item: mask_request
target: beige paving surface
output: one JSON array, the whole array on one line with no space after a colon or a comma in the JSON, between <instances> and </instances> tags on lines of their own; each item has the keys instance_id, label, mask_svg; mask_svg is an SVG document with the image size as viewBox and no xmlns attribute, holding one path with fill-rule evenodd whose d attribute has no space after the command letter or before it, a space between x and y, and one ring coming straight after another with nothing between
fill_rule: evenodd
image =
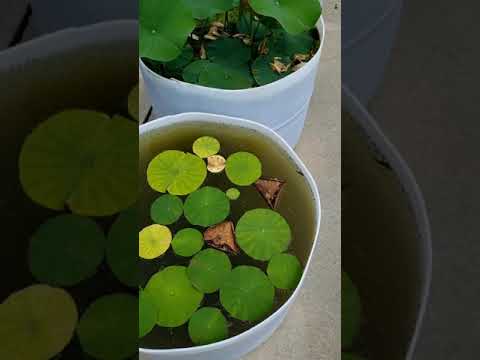
<instances>
[{"instance_id":1,"label":"beige paving surface","mask_svg":"<svg viewBox=\"0 0 480 360\"><path fill-rule=\"evenodd\" d=\"M341 156L341 103L340 18L341 10L339 1L328 0L324 2L324 15L326 23L326 41L317 80L317 87L312 102L308 121L300 143L296 149L316 179L321 193L322 203L322 221L319 247L317 248L313 264L301 293L280 329L260 348L242 359L245 360L340 360L340 275L341 233L340 228L341 176L340 172ZM142 108L145 113L149 101L144 96Z\"/></svg>"}]
</instances>

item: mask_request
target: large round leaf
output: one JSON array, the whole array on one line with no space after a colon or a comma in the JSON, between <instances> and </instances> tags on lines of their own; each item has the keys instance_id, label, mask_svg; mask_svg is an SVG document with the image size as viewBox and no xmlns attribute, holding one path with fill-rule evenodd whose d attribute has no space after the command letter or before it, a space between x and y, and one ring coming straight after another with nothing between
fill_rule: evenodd
<instances>
[{"instance_id":1,"label":"large round leaf","mask_svg":"<svg viewBox=\"0 0 480 360\"><path fill-rule=\"evenodd\" d=\"M279 289L290 290L295 288L298 284L302 275L302 268L301 264L297 258L293 255L289 254L278 254L273 256L269 263L267 270L268 277L274 286Z\"/></svg>"},{"instance_id":2,"label":"large round leaf","mask_svg":"<svg viewBox=\"0 0 480 360\"><path fill-rule=\"evenodd\" d=\"M249 0L251 7L259 14L275 18L289 33L296 34L312 29L316 24L320 16L322 11L320 3L318 0Z\"/></svg>"},{"instance_id":3,"label":"large round leaf","mask_svg":"<svg viewBox=\"0 0 480 360\"><path fill-rule=\"evenodd\" d=\"M291 67L289 70L280 73L273 70L272 65L274 58L286 65L290 64L290 58L283 56L276 56L280 54L269 54L260 56L256 59L252 65L252 73L255 80L258 85L261 86L269 84L279 80L291 74L292 72Z\"/></svg>"},{"instance_id":4,"label":"large round leaf","mask_svg":"<svg viewBox=\"0 0 480 360\"><path fill-rule=\"evenodd\" d=\"M62 289L53 288L45 285L33 285L9 296L0 306L0 336L2 344L0 348L0 359L32 360L52 358L63 350L71 340L74 333L78 317L77 309L74 301L70 295Z\"/></svg>"},{"instance_id":5,"label":"large round leaf","mask_svg":"<svg viewBox=\"0 0 480 360\"><path fill-rule=\"evenodd\" d=\"M151 217L154 222L158 224L165 225L171 225L179 220L183 213L183 204L182 200L178 197L170 194L166 194L161 196L154 201L151 206Z\"/></svg>"},{"instance_id":6,"label":"large round leaf","mask_svg":"<svg viewBox=\"0 0 480 360\"><path fill-rule=\"evenodd\" d=\"M184 0L185 2L191 10L193 15L196 19L206 19L212 17L217 14L230 10L234 7L233 0Z\"/></svg>"},{"instance_id":7,"label":"large round leaf","mask_svg":"<svg viewBox=\"0 0 480 360\"><path fill-rule=\"evenodd\" d=\"M206 227L218 224L224 221L228 216L230 212L230 202L225 193L217 188L211 187L204 187L187 196L184 206L184 211L186 219L193 225Z\"/></svg>"},{"instance_id":8,"label":"large round leaf","mask_svg":"<svg viewBox=\"0 0 480 360\"><path fill-rule=\"evenodd\" d=\"M226 173L229 180L236 185L243 186L248 186L254 183L261 177L262 173L262 165L259 159L253 154L245 152L238 152L229 156L227 160L226 167Z\"/></svg>"},{"instance_id":9,"label":"large round leaf","mask_svg":"<svg viewBox=\"0 0 480 360\"><path fill-rule=\"evenodd\" d=\"M223 38L209 43L207 47L207 53L209 60L215 63L220 64L224 64L230 66L237 66L245 64L250 60L251 54L251 49L244 44L240 39L230 38Z\"/></svg>"},{"instance_id":10,"label":"large round leaf","mask_svg":"<svg viewBox=\"0 0 480 360\"><path fill-rule=\"evenodd\" d=\"M139 262L138 253L138 230L139 228L137 212L135 208L132 208L119 215L110 229L107 240L107 248L106 255L107 261L112 271L119 280L126 285L132 287L137 287L139 284L139 277L138 266Z\"/></svg>"},{"instance_id":11,"label":"large round leaf","mask_svg":"<svg viewBox=\"0 0 480 360\"><path fill-rule=\"evenodd\" d=\"M56 210L62 210L67 205L75 213L88 216L102 216L111 215L127 208L136 201L138 186L138 132L137 125L129 120L118 116L111 118L104 114L85 110L70 110L55 115L39 125L27 138L23 146L19 159L20 179L24 190L32 200L45 207Z\"/></svg>"},{"instance_id":12,"label":"large round leaf","mask_svg":"<svg viewBox=\"0 0 480 360\"><path fill-rule=\"evenodd\" d=\"M170 266L152 276L145 289L151 296L158 310L157 325L172 328L181 326L186 323L199 307L203 299L203 294L193 287L187 275L187 268L179 266Z\"/></svg>"},{"instance_id":13,"label":"large round leaf","mask_svg":"<svg viewBox=\"0 0 480 360\"><path fill-rule=\"evenodd\" d=\"M91 304L84 313L81 318L77 330L77 332L83 351L97 359L104 360L121 360L133 355L138 351L138 322L139 318L138 309L138 299L132 295L124 294L115 294L102 297Z\"/></svg>"},{"instance_id":14,"label":"large round leaf","mask_svg":"<svg viewBox=\"0 0 480 360\"><path fill-rule=\"evenodd\" d=\"M222 305L229 313L234 318L244 321L257 321L266 317L273 307L275 291L267 276L258 268L249 266L240 266L232 270L220 290L220 300Z\"/></svg>"},{"instance_id":15,"label":"large round leaf","mask_svg":"<svg viewBox=\"0 0 480 360\"><path fill-rule=\"evenodd\" d=\"M232 268L230 260L226 254L220 251L213 249L206 249L195 255L190 262L187 272L189 279L194 286L201 291L208 294L216 292L224 283Z\"/></svg>"},{"instance_id":16,"label":"large round leaf","mask_svg":"<svg viewBox=\"0 0 480 360\"><path fill-rule=\"evenodd\" d=\"M188 36L192 32L196 25L190 9L183 1L177 1L173 7L169 1L147 0L140 0L140 12L139 17L140 21L139 38L139 48L140 56L159 61L167 62L175 59L180 55Z\"/></svg>"},{"instance_id":17,"label":"large round leaf","mask_svg":"<svg viewBox=\"0 0 480 360\"><path fill-rule=\"evenodd\" d=\"M282 29L276 29L272 31L272 36L268 40L267 45L270 50L269 55L273 54L276 56L284 56L292 58L297 54L309 54L314 46L314 40L312 36L309 32L303 32L299 34L290 34Z\"/></svg>"},{"instance_id":18,"label":"large round leaf","mask_svg":"<svg viewBox=\"0 0 480 360\"><path fill-rule=\"evenodd\" d=\"M71 286L94 275L103 259L105 251L105 237L101 229L93 220L75 215L61 215L50 219L40 226L31 239L29 253L30 270L37 280L53 285Z\"/></svg>"},{"instance_id":19,"label":"large round leaf","mask_svg":"<svg viewBox=\"0 0 480 360\"><path fill-rule=\"evenodd\" d=\"M206 345L226 339L228 336L228 326L227 321L221 311L215 308L205 307L197 311L192 317L189 322L188 329L189 335L193 343L197 345Z\"/></svg>"},{"instance_id":20,"label":"large round leaf","mask_svg":"<svg viewBox=\"0 0 480 360\"><path fill-rule=\"evenodd\" d=\"M342 316L342 329L341 333L342 341L342 349L347 349L352 346L353 343L360 330L362 308L359 294L357 289L348 275L342 271L341 283L342 291L341 308Z\"/></svg>"},{"instance_id":21,"label":"large round leaf","mask_svg":"<svg viewBox=\"0 0 480 360\"><path fill-rule=\"evenodd\" d=\"M191 193L199 188L205 180L207 173L205 162L199 157L192 154L174 150L170 150L163 152L155 157L150 163L147 169L147 179L150 186L155 190L163 193L168 192L173 195L186 195Z\"/></svg>"},{"instance_id":22,"label":"large round leaf","mask_svg":"<svg viewBox=\"0 0 480 360\"><path fill-rule=\"evenodd\" d=\"M151 332L156 324L157 315L158 311L155 305L154 301L152 297L149 293L141 289L139 291L139 305L138 303L139 311L139 336L140 338Z\"/></svg>"},{"instance_id":23,"label":"large round leaf","mask_svg":"<svg viewBox=\"0 0 480 360\"><path fill-rule=\"evenodd\" d=\"M184 81L193 84L198 84L200 75L201 74L205 71L208 71L208 69L211 63L207 60L198 60L191 63L187 66L184 68L182 76Z\"/></svg>"},{"instance_id":24,"label":"large round leaf","mask_svg":"<svg viewBox=\"0 0 480 360\"><path fill-rule=\"evenodd\" d=\"M207 87L229 90L236 90L250 88L253 82L248 65L234 65L213 63L209 63L200 74L199 77L198 84Z\"/></svg>"}]
</instances>

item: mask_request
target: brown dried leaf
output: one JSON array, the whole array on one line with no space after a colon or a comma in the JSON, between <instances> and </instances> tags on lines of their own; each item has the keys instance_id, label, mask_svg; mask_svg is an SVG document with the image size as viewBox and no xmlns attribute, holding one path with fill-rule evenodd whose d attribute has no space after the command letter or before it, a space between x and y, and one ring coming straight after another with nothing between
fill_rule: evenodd
<instances>
[{"instance_id":1,"label":"brown dried leaf","mask_svg":"<svg viewBox=\"0 0 480 360\"><path fill-rule=\"evenodd\" d=\"M262 55L267 55L269 53L269 49L267 45L267 39L264 39L264 40L260 42L258 49L259 54Z\"/></svg>"},{"instance_id":2,"label":"brown dried leaf","mask_svg":"<svg viewBox=\"0 0 480 360\"><path fill-rule=\"evenodd\" d=\"M297 62L305 62L309 60L310 58L310 54L295 54L294 57L294 61Z\"/></svg>"},{"instance_id":3,"label":"brown dried leaf","mask_svg":"<svg viewBox=\"0 0 480 360\"><path fill-rule=\"evenodd\" d=\"M209 228L205 231L204 235L204 239L207 244L212 247L230 254L236 255L240 252L239 248L236 242L233 222L227 221Z\"/></svg>"},{"instance_id":4,"label":"brown dried leaf","mask_svg":"<svg viewBox=\"0 0 480 360\"><path fill-rule=\"evenodd\" d=\"M215 41L213 40L218 40L216 39L218 38L210 34L206 34L205 36L204 34L204 39L210 40Z\"/></svg>"},{"instance_id":5,"label":"brown dried leaf","mask_svg":"<svg viewBox=\"0 0 480 360\"><path fill-rule=\"evenodd\" d=\"M226 165L226 161L224 157L220 155L212 155L207 158L207 168L209 172L214 173L220 173L224 170Z\"/></svg>"},{"instance_id":6,"label":"brown dried leaf","mask_svg":"<svg viewBox=\"0 0 480 360\"><path fill-rule=\"evenodd\" d=\"M226 26L221 22L217 21L213 22L212 21L211 25L218 28L222 29Z\"/></svg>"},{"instance_id":7,"label":"brown dried leaf","mask_svg":"<svg viewBox=\"0 0 480 360\"><path fill-rule=\"evenodd\" d=\"M289 71L291 64L286 65L282 62L280 60L282 59L278 57L275 57L273 62L270 64L273 71L274 71L280 74L280 73L284 73Z\"/></svg>"},{"instance_id":8,"label":"brown dried leaf","mask_svg":"<svg viewBox=\"0 0 480 360\"><path fill-rule=\"evenodd\" d=\"M281 192L286 182L275 178L269 179L260 179L255 183L255 187L265 200L271 209L276 209L279 201Z\"/></svg>"}]
</instances>

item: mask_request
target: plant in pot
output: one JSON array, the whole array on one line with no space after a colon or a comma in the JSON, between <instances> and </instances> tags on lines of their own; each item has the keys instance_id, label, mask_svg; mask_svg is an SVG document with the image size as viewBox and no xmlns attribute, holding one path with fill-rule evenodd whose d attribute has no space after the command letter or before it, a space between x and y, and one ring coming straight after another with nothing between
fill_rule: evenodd
<instances>
[{"instance_id":1,"label":"plant in pot","mask_svg":"<svg viewBox=\"0 0 480 360\"><path fill-rule=\"evenodd\" d=\"M316 27L321 14L321 6L318 0L260 0L180 1L172 5L162 1L142 0L140 6L140 66L149 96L154 106L154 115L161 116L187 112L201 112L222 114L250 119L260 122L277 131L292 145L297 144L304 123L313 89L323 41L323 23Z\"/></svg>"},{"instance_id":2,"label":"plant in pot","mask_svg":"<svg viewBox=\"0 0 480 360\"><path fill-rule=\"evenodd\" d=\"M319 225L318 195L313 181L292 150L270 130L248 121L204 114L187 114L162 119L140 126L140 167L143 189L140 200L141 228L139 235L139 254L141 258L140 319L140 353L147 359L237 359L257 346L269 336L280 323L297 292L310 258Z\"/></svg>"}]
</instances>

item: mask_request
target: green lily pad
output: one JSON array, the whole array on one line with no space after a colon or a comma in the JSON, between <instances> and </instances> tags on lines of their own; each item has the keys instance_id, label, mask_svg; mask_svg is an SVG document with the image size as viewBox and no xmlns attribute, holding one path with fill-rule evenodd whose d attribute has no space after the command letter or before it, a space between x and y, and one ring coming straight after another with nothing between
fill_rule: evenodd
<instances>
[{"instance_id":1,"label":"green lily pad","mask_svg":"<svg viewBox=\"0 0 480 360\"><path fill-rule=\"evenodd\" d=\"M169 62L164 63L165 72L167 77L171 77L180 78L182 74L184 68L193 61L194 57L194 53L193 49L190 45L186 45L182 50L181 54L173 60Z\"/></svg>"},{"instance_id":2,"label":"green lily pad","mask_svg":"<svg viewBox=\"0 0 480 360\"><path fill-rule=\"evenodd\" d=\"M290 34L282 29L276 29L272 31L272 35L268 40L267 45L270 50L270 54L275 54L275 56L283 56L292 58L296 54L309 54L314 46L315 42L312 36L309 32L305 32L298 34Z\"/></svg>"},{"instance_id":3,"label":"green lily pad","mask_svg":"<svg viewBox=\"0 0 480 360\"><path fill-rule=\"evenodd\" d=\"M288 254L278 254L273 256L269 263L267 270L268 277L274 286L279 289L290 290L295 288L298 284L301 278L302 274L302 267L300 262L295 256Z\"/></svg>"},{"instance_id":4,"label":"green lily pad","mask_svg":"<svg viewBox=\"0 0 480 360\"><path fill-rule=\"evenodd\" d=\"M196 345L205 345L224 340L228 337L228 326L226 318L219 309L208 307L204 307L197 311L192 317L189 322L188 329L189 335L192 341Z\"/></svg>"},{"instance_id":5,"label":"green lily pad","mask_svg":"<svg viewBox=\"0 0 480 360\"><path fill-rule=\"evenodd\" d=\"M173 195L167 194L159 197L155 200L151 206L151 217L154 222L161 225L171 225L179 220L183 213L183 204L182 200L178 197Z\"/></svg>"},{"instance_id":6,"label":"green lily pad","mask_svg":"<svg viewBox=\"0 0 480 360\"><path fill-rule=\"evenodd\" d=\"M128 111L131 117L136 120L139 121L139 85L137 84L131 91L129 94L128 99Z\"/></svg>"},{"instance_id":7,"label":"green lily pad","mask_svg":"<svg viewBox=\"0 0 480 360\"><path fill-rule=\"evenodd\" d=\"M342 309L342 349L347 349L351 347L360 330L362 311L361 300L357 289L348 275L342 271L342 297L341 301Z\"/></svg>"},{"instance_id":8,"label":"green lily pad","mask_svg":"<svg viewBox=\"0 0 480 360\"><path fill-rule=\"evenodd\" d=\"M29 258L30 270L36 279L51 285L72 286L94 275L103 259L105 251L105 237L101 229L93 220L75 215L61 215L50 219L43 223L31 238L29 250Z\"/></svg>"},{"instance_id":9,"label":"green lily pad","mask_svg":"<svg viewBox=\"0 0 480 360\"><path fill-rule=\"evenodd\" d=\"M140 24L139 31L139 50L140 56L159 61L166 62L173 60L179 56L189 35L194 29L196 25L191 10L185 2L181 1L172 6L169 2L153 0L140 0L139 19Z\"/></svg>"},{"instance_id":10,"label":"green lily pad","mask_svg":"<svg viewBox=\"0 0 480 360\"><path fill-rule=\"evenodd\" d=\"M230 38L222 38L215 41L210 42L207 47L207 55L210 61L214 63L226 65L232 67L234 67L248 63L251 57L251 49L244 44L240 39Z\"/></svg>"},{"instance_id":11,"label":"green lily pad","mask_svg":"<svg viewBox=\"0 0 480 360\"><path fill-rule=\"evenodd\" d=\"M246 89L252 87L253 81L248 65L231 65L225 64L209 63L205 69L200 73L199 77L198 84L207 87L229 90L233 90Z\"/></svg>"},{"instance_id":12,"label":"green lily pad","mask_svg":"<svg viewBox=\"0 0 480 360\"><path fill-rule=\"evenodd\" d=\"M213 226L222 222L227 218L230 212L230 202L224 192L214 187L204 187L189 195L186 200L184 206L184 211L186 219L188 220L190 224L205 227Z\"/></svg>"},{"instance_id":13,"label":"green lily pad","mask_svg":"<svg viewBox=\"0 0 480 360\"><path fill-rule=\"evenodd\" d=\"M192 12L194 18L199 19L205 19L210 18L217 14L230 10L234 7L233 0L185 0L185 2L190 8Z\"/></svg>"},{"instance_id":14,"label":"green lily pad","mask_svg":"<svg viewBox=\"0 0 480 360\"><path fill-rule=\"evenodd\" d=\"M208 136L203 136L195 141L193 145L193 152L198 156L202 158L207 158L213 155L217 155L220 150L220 142L216 139L212 137Z\"/></svg>"},{"instance_id":15,"label":"green lily pad","mask_svg":"<svg viewBox=\"0 0 480 360\"><path fill-rule=\"evenodd\" d=\"M203 294L193 287L187 275L187 268L180 266L170 266L154 275L149 281L146 287L146 291L149 292L158 310L157 323L159 326L172 328L184 325L196 311L200 305L203 299Z\"/></svg>"},{"instance_id":16,"label":"green lily pad","mask_svg":"<svg viewBox=\"0 0 480 360\"><path fill-rule=\"evenodd\" d=\"M134 355L138 350L138 324L139 318L138 303L138 299L132 295L124 294L114 294L101 297L93 302L83 314L77 328L77 332L80 343L84 352L97 359L104 360L120 360Z\"/></svg>"},{"instance_id":17,"label":"green lily pad","mask_svg":"<svg viewBox=\"0 0 480 360\"><path fill-rule=\"evenodd\" d=\"M257 321L263 319L272 311L275 291L273 286L266 275L259 268L248 266L239 266L232 270L220 290L220 300L222 305L228 312L233 317L242 321Z\"/></svg>"},{"instance_id":18,"label":"green lily pad","mask_svg":"<svg viewBox=\"0 0 480 360\"><path fill-rule=\"evenodd\" d=\"M179 151L172 150L163 152L155 157L150 163L147 170L147 179L150 186L155 190L163 193L168 192L173 195L186 195L191 193L198 189L203 183L207 175L206 164L201 158L192 154Z\"/></svg>"},{"instance_id":19,"label":"green lily pad","mask_svg":"<svg viewBox=\"0 0 480 360\"><path fill-rule=\"evenodd\" d=\"M270 54L266 56L259 56L254 62L252 66L252 73L255 80L258 85L261 86L269 84L279 80L291 74L293 70L289 69L287 72L279 73L273 70L271 65L273 62L275 56L280 61L286 65L290 64L291 61L289 57L283 56L278 56Z\"/></svg>"},{"instance_id":20,"label":"green lily pad","mask_svg":"<svg viewBox=\"0 0 480 360\"><path fill-rule=\"evenodd\" d=\"M259 159L253 154L245 152L237 152L237 153L230 155L227 160L226 167L226 173L229 180L234 184L240 186L248 186L254 183L261 177L262 173L262 165Z\"/></svg>"},{"instance_id":21,"label":"green lily pad","mask_svg":"<svg viewBox=\"0 0 480 360\"><path fill-rule=\"evenodd\" d=\"M286 220L278 213L269 209L256 209L246 212L238 221L236 230L237 242L241 249L249 256L257 260L268 261L275 255L285 252L288 248L292 239L292 235L290 227Z\"/></svg>"},{"instance_id":22,"label":"green lily pad","mask_svg":"<svg viewBox=\"0 0 480 360\"><path fill-rule=\"evenodd\" d=\"M206 249L195 255L190 262L187 272L189 278L192 284L199 290L204 293L209 294L218 291L231 271L232 267L231 263L227 255L220 251L213 249Z\"/></svg>"},{"instance_id":23,"label":"green lily pad","mask_svg":"<svg viewBox=\"0 0 480 360\"><path fill-rule=\"evenodd\" d=\"M0 359L19 359L26 360L49 359L60 353L72 339L78 319L77 307L71 296L64 289L53 288L46 285L33 285L10 295L0 306L0 335L2 342L0 349Z\"/></svg>"},{"instance_id":24,"label":"green lily pad","mask_svg":"<svg viewBox=\"0 0 480 360\"><path fill-rule=\"evenodd\" d=\"M141 289L139 291L139 302L138 306L139 310L139 338L143 337L152 331L156 324L157 316L158 311L155 305L154 301L149 293Z\"/></svg>"},{"instance_id":25,"label":"green lily pad","mask_svg":"<svg viewBox=\"0 0 480 360\"><path fill-rule=\"evenodd\" d=\"M163 255L169 248L171 244L172 238L172 234L169 228L163 225L154 224L146 227L140 231L138 238L139 243L138 248L139 252L139 256L144 259L151 260L155 259Z\"/></svg>"},{"instance_id":26,"label":"green lily pad","mask_svg":"<svg viewBox=\"0 0 480 360\"><path fill-rule=\"evenodd\" d=\"M204 245L204 241L203 236L201 232L195 229L191 228L185 228L176 233L172 241L172 248L175 253L179 256L186 257L190 257L194 255L200 251Z\"/></svg>"},{"instance_id":27,"label":"green lily pad","mask_svg":"<svg viewBox=\"0 0 480 360\"><path fill-rule=\"evenodd\" d=\"M319 0L250 0L249 3L255 12L262 15L272 17L278 21L288 33L296 34L307 31L314 28L322 12L321 6Z\"/></svg>"},{"instance_id":28,"label":"green lily pad","mask_svg":"<svg viewBox=\"0 0 480 360\"><path fill-rule=\"evenodd\" d=\"M107 239L107 245L106 258L110 268L119 281L130 287L137 287L139 284L139 278L138 267L139 261L137 253L138 249L138 232L139 228L137 212L135 207L125 211L118 216L110 229Z\"/></svg>"},{"instance_id":29,"label":"green lily pad","mask_svg":"<svg viewBox=\"0 0 480 360\"><path fill-rule=\"evenodd\" d=\"M342 360L367 360L364 357L354 354L342 352L341 359Z\"/></svg>"},{"instance_id":30,"label":"green lily pad","mask_svg":"<svg viewBox=\"0 0 480 360\"><path fill-rule=\"evenodd\" d=\"M241 195L241 193L238 189L234 188L231 188L226 191L226 195L230 200L234 201L239 199Z\"/></svg>"},{"instance_id":31,"label":"green lily pad","mask_svg":"<svg viewBox=\"0 0 480 360\"><path fill-rule=\"evenodd\" d=\"M182 76L184 80L185 81L192 84L198 84L200 75L201 74L209 68L210 62L207 60L198 60L193 62L184 68Z\"/></svg>"},{"instance_id":32,"label":"green lily pad","mask_svg":"<svg viewBox=\"0 0 480 360\"><path fill-rule=\"evenodd\" d=\"M134 122L118 116L111 118L104 114L86 110L70 110L54 115L39 125L26 139L21 152L19 162L21 184L27 195L35 202L49 209L62 210L67 206L76 214L88 216L105 216L114 214L129 207L136 201L138 189L138 128Z\"/></svg>"}]
</instances>

